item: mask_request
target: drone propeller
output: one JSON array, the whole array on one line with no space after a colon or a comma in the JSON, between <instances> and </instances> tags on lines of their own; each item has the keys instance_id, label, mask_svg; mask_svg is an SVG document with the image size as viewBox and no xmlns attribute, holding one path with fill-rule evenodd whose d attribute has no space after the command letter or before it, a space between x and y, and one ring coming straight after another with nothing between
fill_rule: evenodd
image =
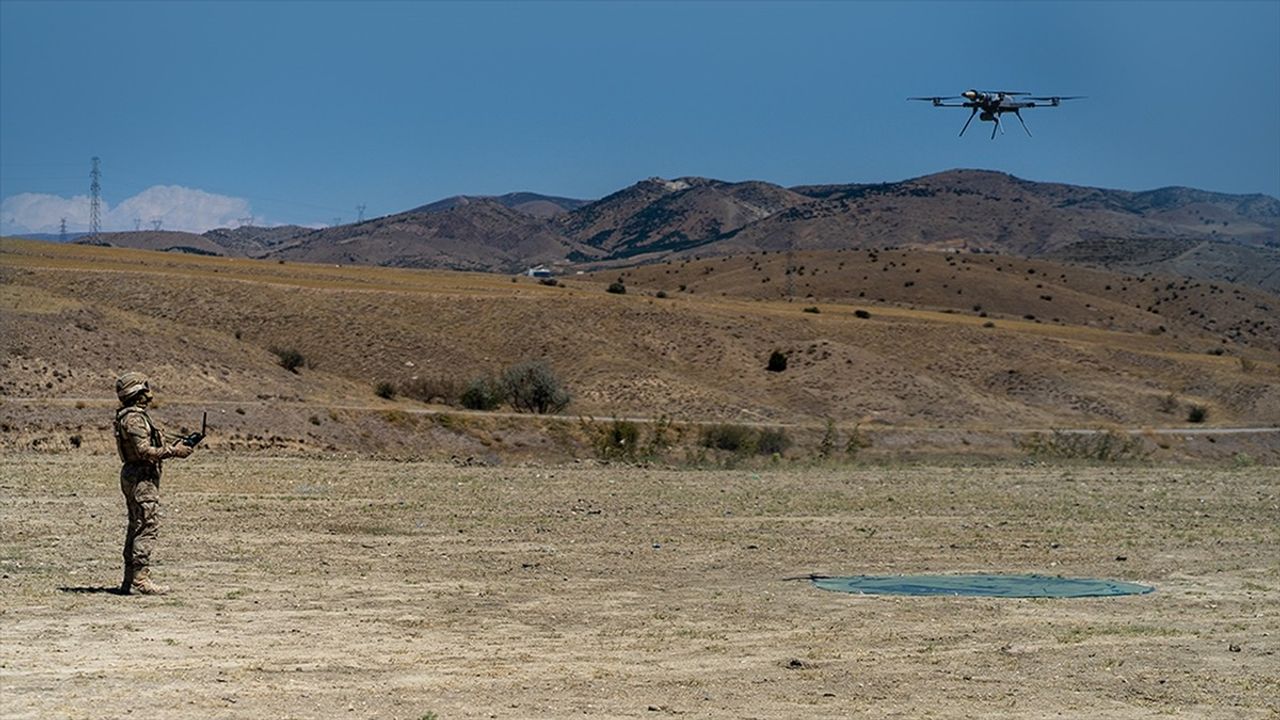
<instances>
[{"instance_id":1,"label":"drone propeller","mask_svg":"<svg viewBox=\"0 0 1280 720\"><path fill-rule=\"evenodd\" d=\"M1048 102L1052 106L1058 106L1060 102L1066 100L1082 99L1088 96L1050 96L1040 97L1028 97L1027 100L1038 102Z\"/></svg>"},{"instance_id":2,"label":"drone propeller","mask_svg":"<svg viewBox=\"0 0 1280 720\"><path fill-rule=\"evenodd\" d=\"M961 96L932 96L928 97L909 97L908 100L923 101L927 101L931 102L935 105L940 105L943 101L960 100L966 99Z\"/></svg>"}]
</instances>

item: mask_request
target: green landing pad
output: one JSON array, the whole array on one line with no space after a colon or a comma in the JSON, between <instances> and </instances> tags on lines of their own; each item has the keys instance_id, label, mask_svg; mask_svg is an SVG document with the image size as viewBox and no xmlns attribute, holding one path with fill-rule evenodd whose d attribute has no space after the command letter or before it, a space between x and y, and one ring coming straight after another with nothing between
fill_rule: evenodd
<instances>
[{"instance_id":1,"label":"green landing pad","mask_svg":"<svg viewBox=\"0 0 1280 720\"><path fill-rule=\"evenodd\" d=\"M1103 597L1151 593L1155 588L1138 584L1104 579L1073 578L1033 575L972 574L968 575L926 575L833 577L815 576L811 579L815 586L824 590L860 594L926 596L960 596L1022 598L1062 598Z\"/></svg>"}]
</instances>

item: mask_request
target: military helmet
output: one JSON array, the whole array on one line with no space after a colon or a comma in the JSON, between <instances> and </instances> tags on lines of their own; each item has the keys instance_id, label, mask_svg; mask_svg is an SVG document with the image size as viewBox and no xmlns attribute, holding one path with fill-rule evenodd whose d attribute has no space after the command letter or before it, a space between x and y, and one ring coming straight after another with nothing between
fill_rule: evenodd
<instances>
[{"instance_id":1,"label":"military helmet","mask_svg":"<svg viewBox=\"0 0 1280 720\"><path fill-rule=\"evenodd\" d=\"M146 392L150 390L148 377L144 373L131 371L125 373L118 378L116 382L116 390L118 398L121 402L125 402L136 395L141 392Z\"/></svg>"}]
</instances>

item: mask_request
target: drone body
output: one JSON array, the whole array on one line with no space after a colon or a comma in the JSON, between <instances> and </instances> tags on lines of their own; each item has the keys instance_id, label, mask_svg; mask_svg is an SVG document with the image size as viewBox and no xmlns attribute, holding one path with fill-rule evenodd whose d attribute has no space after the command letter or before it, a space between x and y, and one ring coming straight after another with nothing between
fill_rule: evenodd
<instances>
[{"instance_id":1,"label":"drone body","mask_svg":"<svg viewBox=\"0 0 1280 720\"><path fill-rule=\"evenodd\" d=\"M1031 97L1027 92L1011 91L984 91L970 89L957 96L912 97L907 100L930 101L934 107L962 107L971 109L971 114L960 132L962 137L976 114L981 121L994 122L991 138L994 139L997 131L1003 132L1000 118L1003 113L1013 113L1019 120L1027 134L1031 135L1020 113L1020 110L1041 107L1058 107L1062 101L1082 98L1084 96L1057 96Z\"/></svg>"}]
</instances>

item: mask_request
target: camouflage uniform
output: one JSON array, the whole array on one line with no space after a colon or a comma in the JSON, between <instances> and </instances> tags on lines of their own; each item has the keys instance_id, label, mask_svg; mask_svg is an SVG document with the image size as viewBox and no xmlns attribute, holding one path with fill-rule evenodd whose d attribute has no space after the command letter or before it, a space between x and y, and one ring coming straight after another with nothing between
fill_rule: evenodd
<instances>
[{"instance_id":1,"label":"camouflage uniform","mask_svg":"<svg viewBox=\"0 0 1280 720\"><path fill-rule=\"evenodd\" d=\"M164 436L152 422L145 409L152 396L146 378L139 373L126 373L117 383L117 392L124 406L117 411L114 424L117 447L122 464L120 480L128 511L128 526L123 550L124 576L121 588L122 593L163 594L167 589L151 582L149 568L158 533L159 519L159 492L163 460L172 457L187 457L192 448L178 444L166 444Z\"/></svg>"}]
</instances>

